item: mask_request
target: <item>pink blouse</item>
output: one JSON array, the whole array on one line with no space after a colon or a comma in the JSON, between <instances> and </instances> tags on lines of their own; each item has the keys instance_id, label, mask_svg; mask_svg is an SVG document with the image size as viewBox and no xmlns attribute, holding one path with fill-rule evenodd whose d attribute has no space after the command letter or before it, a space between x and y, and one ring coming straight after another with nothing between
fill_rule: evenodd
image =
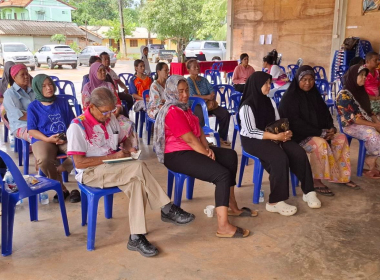
<instances>
[{"instance_id":1,"label":"pink blouse","mask_svg":"<svg viewBox=\"0 0 380 280\"><path fill-rule=\"evenodd\" d=\"M241 65L236 66L236 67L233 74L232 81L235 84L245 84L250 75L255 72L254 68L253 67L249 65L246 67L245 67L240 64Z\"/></svg>"}]
</instances>

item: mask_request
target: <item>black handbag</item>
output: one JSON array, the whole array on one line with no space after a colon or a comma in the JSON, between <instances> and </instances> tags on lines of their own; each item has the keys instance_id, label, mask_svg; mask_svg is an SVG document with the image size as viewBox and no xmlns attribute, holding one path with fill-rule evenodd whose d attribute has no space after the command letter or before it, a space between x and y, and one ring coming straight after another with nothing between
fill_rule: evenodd
<instances>
[{"instance_id":1,"label":"black handbag","mask_svg":"<svg viewBox=\"0 0 380 280\"><path fill-rule=\"evenodd\" d=\"M287 118L282 118L269 124L265 127L265 131L268 132L275 134L277 134L288 131L289 129L289 122ZM278 144L281 141L273 140L272 141Z\"/></svg>"}]
</instances>

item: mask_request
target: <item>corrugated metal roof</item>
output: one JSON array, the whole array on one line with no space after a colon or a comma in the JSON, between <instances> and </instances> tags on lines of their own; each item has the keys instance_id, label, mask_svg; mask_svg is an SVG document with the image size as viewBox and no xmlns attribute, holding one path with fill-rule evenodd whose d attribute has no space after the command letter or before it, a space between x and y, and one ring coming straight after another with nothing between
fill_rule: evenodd
<instances>
[{"instance_id":1,"label":"corrugated metal roof","mask_svg":"<svg viewBox=\"0 0 380 280\"><path fill-rule=\"evenodd\" d=\"M38 21L31 21L9 20L0 20L0 35L28 35L47 36L51 36L55 34L63 34L68 37L79 36L85 36L85 32L78 27L75 23L67 22Z\"/></svg>"},{"instance_id":2,"label":"corrugated metal roof","mask_svg":"<svg viewBox=\"0 0 380 280\"><path fill-rule=\"evenodd\" d=\"M33 0L9 0L11 1L7 1L1 2L0 0L0 8L5 7L24 7L24 8L29 5L32 1ZM56 1L61 3L72 8L76 10L76 8L61 0L56 0Z\"/></svg>"}]
</instances>

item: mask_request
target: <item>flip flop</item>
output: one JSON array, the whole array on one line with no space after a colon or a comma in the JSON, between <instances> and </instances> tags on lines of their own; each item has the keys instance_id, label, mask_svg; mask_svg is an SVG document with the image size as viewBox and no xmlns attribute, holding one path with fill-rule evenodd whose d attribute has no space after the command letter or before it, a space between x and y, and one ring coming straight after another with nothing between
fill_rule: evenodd
<instances>
[{"instance_id":1,"label":"flip flop","mask_svg":"<svg viewBox=\"0 0 380 280\"><path fill-rule=\"evenodd\" d=\"M362 188L361 187L355 183L351 181L347 183L342 184L345 186L349 188L354 190L358 190ZM354 186L352 186L348 185L350 184Z\"/></svg>"},{"instance_id":2,"label":"flip flop","mask_svg":"<svg viewBox=\"0 0 380 280\"><path fill-rule=\"evenodd\" d=\"M315 191L320 194L326 196L334 196L335 194L326 186L322 187L314 187ZM322 190L327 190L324 192L320 191ZM328 191L330 192L325 192Z\"/></svg>"},{"instance_id":3,"label":"flip flop","mask_svg":"<svg viewBox=\"0 0 380 280\"><path fill-rule=\"evenodd\" d=\"M370 171L366 171L368 172L363 172L363 175L368 178L373 179L380 179L380 176L375 176L380 174L377 173L379 172Z\"/></svg>"},{"instance_id":4,"label":"flip flop","mask_svg":"<svg viewBox=\"0 0 380 280\"><path fill-rule=\"evenodd\" d=\"M248 236L250 232L248 229L243 229L239 227L238 226L234 234L221 234L217 232L216 235L217 237L222 238L243 238Z\"/></svg>"},{"instance_id":5,"label":"flip flop","mask_svg":"<svg viewBox=\"0 0 380 280\"><path fill-rule=\"evenodd\" d=\"M246 217L254 217L258 216L258 211L251 211L251 209L247 207L243 207L242 210L243 212L239 214L233 212L229 210L228 211L228 216Z\"/></svg>"}]
</instances>

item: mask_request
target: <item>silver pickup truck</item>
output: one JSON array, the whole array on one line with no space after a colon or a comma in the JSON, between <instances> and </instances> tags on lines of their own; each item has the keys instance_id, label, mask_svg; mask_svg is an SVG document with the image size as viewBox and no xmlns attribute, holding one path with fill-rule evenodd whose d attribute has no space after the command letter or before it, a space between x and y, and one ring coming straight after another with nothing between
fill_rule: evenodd
<instances>
[{"instance_id":1,"label":"silver pickup truck","mask_svg":"<svg viewBox=\"0 0 380 280\"><path fill-rule=\"evenodd\" d=\"M197 40L189 42L189 43L186 48L184 53L186 57L196 57L196 54L204 54L206 58L207 61L212 61L214 57L218 57L222 60L225 60L226 56L226 41L202 41Z\"/></svg>"},{"instance_id":2,"label":"silver pickup truck","mask_svg":"<svg viewBox=\"0 0 380 280\"><path fill-rule=\"evenodd\" d=\"M173 59L173 55L177 54L176 53L176 51L172 50L165 50L165 49L164 45L160 44L149 44L148 47L149 48L148 59L153 62L157 63L161 60L167 60L169 64L170 63L171 63Z\"/></svg>"}]
</instances>

